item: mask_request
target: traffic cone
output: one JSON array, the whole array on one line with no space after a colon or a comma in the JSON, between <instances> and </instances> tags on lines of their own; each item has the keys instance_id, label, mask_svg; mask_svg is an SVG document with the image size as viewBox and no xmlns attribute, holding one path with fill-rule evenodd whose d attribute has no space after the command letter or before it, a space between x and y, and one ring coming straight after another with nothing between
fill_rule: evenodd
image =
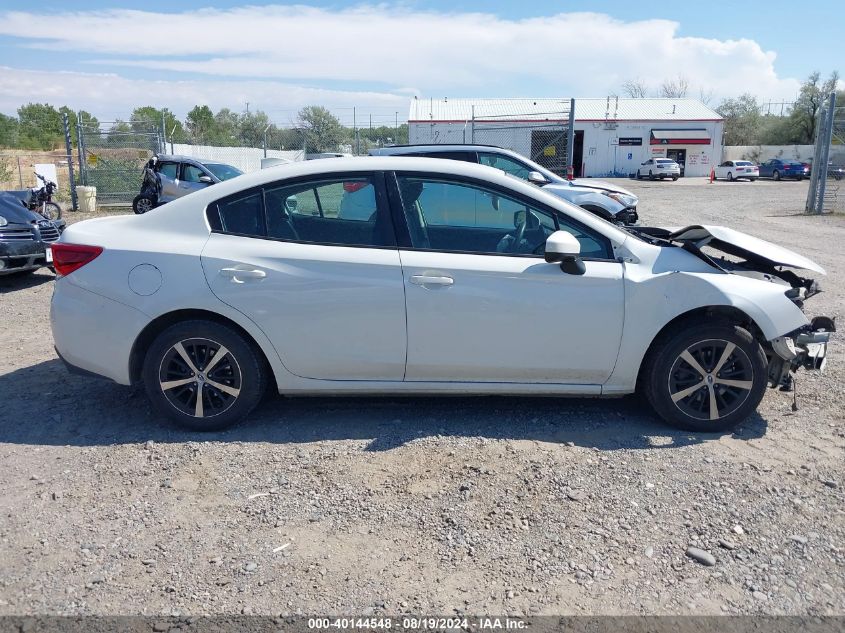
<instances>
[{"instance_id":1,"label":"traffic cone","mask_svg":"<svg viewBox=\"0 0 845 633\"><path fill-rule=\"evenodd\" d=\"M713 184L712 183L715 179L715 171L713 167L711 167L711 170L709 178L709 184Z\"/></svg>"}]
</instances>

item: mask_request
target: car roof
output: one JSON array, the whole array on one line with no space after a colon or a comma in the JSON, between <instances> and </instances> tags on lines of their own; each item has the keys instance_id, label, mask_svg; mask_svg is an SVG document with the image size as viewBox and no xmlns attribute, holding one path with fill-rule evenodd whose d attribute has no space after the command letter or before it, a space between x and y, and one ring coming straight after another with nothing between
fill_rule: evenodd
<instances>
[{"instance_id":1,"label":"car roof","mask_svg":"<svg viewBox=\"0 0 845 633\"><path fill-rule=\"evenodd\" d=\"M363 171L394 171L444 174L484 180L513 190L554 208L560 208L577 220L596 229L620 242L626 240L627 234L596 216L524 180L507 174L501 170L476 163L426 157L362 156L298 162L275 166L245 174L179 198L150 212L137 217L141 219L148 218L153 225L160 221L175 228L178 218L185 218L185 228L194 223L190 218L194 215L190 210L204 210L207 205L227 196L256 187L294 178L324 175L329 178L336 173Z\"/></svg>"},{"instance_id":2,"label":"car roof","mask_svg":"<svg viewBox=\"0 0 845 633\"><path fill-rule=\"evenodd\" d=\"M457 151L471 151L480 149L489 150L497 150L509 153L512 151L499 146L480 144L408 144L406 145L394 145L370 150L370 155L388 155L404 153L412 153L416 151L438 152Z\"/></svg>"}]
</instances>

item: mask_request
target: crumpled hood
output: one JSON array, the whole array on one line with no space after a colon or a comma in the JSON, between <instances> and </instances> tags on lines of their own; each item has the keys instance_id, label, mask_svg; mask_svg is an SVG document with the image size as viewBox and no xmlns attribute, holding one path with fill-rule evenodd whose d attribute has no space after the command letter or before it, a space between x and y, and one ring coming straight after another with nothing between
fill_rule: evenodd
<instances>
[{"instance_id":1,"label":"crumpled hood","mask_svg":"<svg viewBox=\"0 0 845 633\"><path fill-rule=\"evenodd\" d=\"M620 186L606 181L583 178L577 178L571 181L575 186L608 191L618 193L635 198L639 198L635 194Z\"/></svg>"},{"instance_id":2,"label":"crumpled hood","mask_svg":"<svg viewBox=\"0 0 845 633\"><path fill-rule=\"evenodd\" d=\"M750 235L722 226L698 225L692 225L681 229L673 228L665 229L671 232L668 238L677 242L689 242L699 247L708 246L747 260L771 265L810 270L822 274L826 274L825 270L815 262L786 248Z\"/></svg>"}]
</instances>

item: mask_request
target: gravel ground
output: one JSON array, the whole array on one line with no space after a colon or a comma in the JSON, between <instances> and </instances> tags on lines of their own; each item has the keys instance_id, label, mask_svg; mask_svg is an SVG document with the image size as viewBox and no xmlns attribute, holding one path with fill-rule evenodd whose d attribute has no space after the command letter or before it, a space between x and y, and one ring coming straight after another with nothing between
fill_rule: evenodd
<instances>
[{"instance_id":1,"label":"gravel ground","mask_svg":"<svg viewBox=\"0 0 845 633\"><path fill-rule=\"evenodd\" d=\"M117 385L68 375L54 354L47 319L52 277L46 270L24 280L0 279L0 482L3 506L0 525L0 614L234 614L238 613L427 614L845 614L845 404L842 335L836 335L826 374L798 376L798 412L791 411L792 394L769 392L756 415L731 435L696 435L665 428L633 398L610 401L563 399L268 399L246 424L229 432L205 435L182 432L152 414L143 395ZM790 246L827 268L826 292L808 302L811 314L837 314L845 297L845 217L800 217L807 183L713 183L685 179L674 183L626 183L640 195L642 217L656 224L721 223Z\"/></svg>"}]
</instances>

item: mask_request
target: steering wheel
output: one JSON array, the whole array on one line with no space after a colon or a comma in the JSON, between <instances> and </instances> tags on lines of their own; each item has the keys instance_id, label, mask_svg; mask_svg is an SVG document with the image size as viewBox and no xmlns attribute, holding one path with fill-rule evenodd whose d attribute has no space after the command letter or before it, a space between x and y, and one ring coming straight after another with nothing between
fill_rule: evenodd
<instances>
[{"instance_id":1,"label":"steering wheel","mask_svg":"<svg viewBox=\"0 0 845 633\"><path fill-rule=\"evenodd\" d=\"M521 242L523 238L527 224L527 216L526 219L517 227L514 235L515 239L512 248L512 253L518 253L519 251Z\"/></svg>"}]
</instances>

